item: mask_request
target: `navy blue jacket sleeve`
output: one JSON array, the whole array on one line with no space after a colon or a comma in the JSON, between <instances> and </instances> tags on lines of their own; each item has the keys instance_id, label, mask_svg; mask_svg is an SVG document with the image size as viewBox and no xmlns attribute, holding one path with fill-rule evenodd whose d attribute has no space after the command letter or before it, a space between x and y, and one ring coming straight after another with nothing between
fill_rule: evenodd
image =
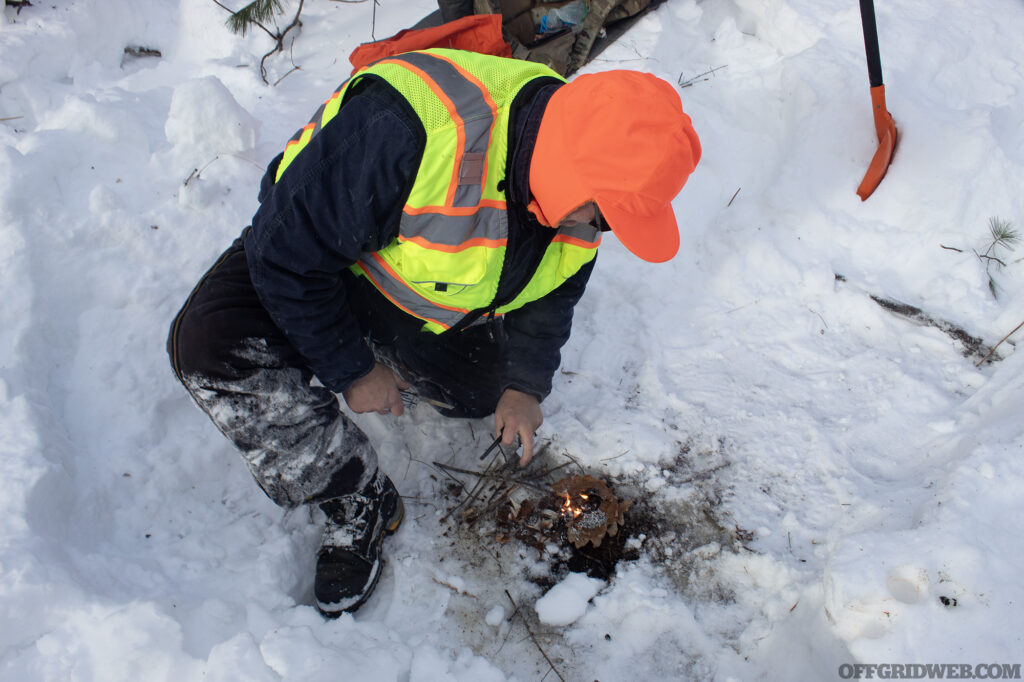
<instances>
[{"instance_id":1,"label":"navy blue jacket sleeve","mask_svg":"<svg viewBox=\"0 0 1024 682\"><path fill-rule=\"evenodd\" d=\"M260 205L244 243L253 284L264 307L325 386L338 393L372 369L375 360L348 305L342 273L365 252L379 250L397 235L399 218L422 155L425 137L420 120L389 85L374 80L347 99L339 114L318 132L287 168L277 183L272 182L280 157L272 163L261 188Z\"/></svg>"},{"instance_id":2,"label":"navy blue jacket sleeve","mask_svg":"<svg viewBox=\"0 0 1024 682\"><path fill-rule=\"evenodd\" d=\"M502 390L511 388L533 396L542 401L551 391L553 376L561 362L560 350L570 336L574 307L582 296L594 266L596 258L585 265L559 287L547 295L505 315L504 324L506 339L501 377Z\"/></svg>"}]
</instances>

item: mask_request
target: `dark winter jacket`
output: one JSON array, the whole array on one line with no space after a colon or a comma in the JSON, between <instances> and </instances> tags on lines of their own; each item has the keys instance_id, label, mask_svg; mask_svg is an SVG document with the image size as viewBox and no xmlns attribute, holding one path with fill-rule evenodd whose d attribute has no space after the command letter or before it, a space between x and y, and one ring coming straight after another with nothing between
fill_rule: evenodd
<instances>
[{"instance_id":1,"label":"dark winter jacket","mask_svg":"<svg viewBox=\"0 0 1024 682\"><path fill-rule=\"evenodd\" d=\"M259 207L244 242L253 285L266 309L324 385L338 393L372 369L375 361L348 302L352 296L374 297L375 314L389 315L395 327L428 337L435 335L417 331L421 322L401 311L369 287L361 287L346 271L364 252L377 251L397 237L402 209L412 186L425 145L425 131L409 104L386 82L365 77L351 89L339 114L310 141L275 185L274 180L280 155L271 163L262 182ZM542 399L550 392L552 376L560 364L560 349L569 337L573 309L583 292L593 266L593 260L554 292L494 321L503 343L502 389L514 388ZM539 224L525 208L530 199L528 187L529 163L544 107L561 81L544 78L531 82L519 93L512 107L506 188L509 223L509 235L497 301L511 300L533 273L555 230Z\"/></svg>"}]
</instances>

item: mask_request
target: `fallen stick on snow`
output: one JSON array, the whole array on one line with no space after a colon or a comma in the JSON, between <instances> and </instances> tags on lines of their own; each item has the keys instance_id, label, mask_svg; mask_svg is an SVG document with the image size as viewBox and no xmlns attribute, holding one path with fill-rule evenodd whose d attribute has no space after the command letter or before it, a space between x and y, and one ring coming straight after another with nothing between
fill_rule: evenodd
<instances>
[{"instance_id":1,"label":"fallen stick on snow","mask_svg":"<svg viewBox=\"0 0 1024 682\"><path fill-rule=\"evenodd\" d=\"M962 354L966 357L974 357L981 358L977 366L987 361L993 361L1002 359L998 356L989 360L993 355L995 347L988 347L981 338L973 336L961 327L946 320L931 316L919 308L896 300L869 292L849 283L846 277L834 272L835 282L847 284L861 290L876 304L890 312L922 326L929 326L938 329L963 346Z\"/></svg>"}]
</instances>

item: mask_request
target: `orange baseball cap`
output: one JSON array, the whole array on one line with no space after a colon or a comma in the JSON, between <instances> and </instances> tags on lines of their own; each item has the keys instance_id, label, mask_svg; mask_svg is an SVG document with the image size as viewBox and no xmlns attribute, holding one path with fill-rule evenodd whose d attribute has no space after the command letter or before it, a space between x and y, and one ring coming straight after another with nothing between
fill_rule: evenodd
<instances>
[{"instance_id":1,"label":"orange baseball cap","mask_svg":"<svg viewBox=\"0 0 1024 682\"><path fill-rule=\"evenodd\" d=\"M607 224L627 249L647 262L663 262L672 258L679 249L679 231L671 204L700 160L701 146L688 115L683 112L679 95L669 83L651 74L624 70L615 70L581 76L556 90L544 112L530 166L530 189L541 212L553 226L559 224L572 210L594 200Z\"/></svg>"}]
</instances>

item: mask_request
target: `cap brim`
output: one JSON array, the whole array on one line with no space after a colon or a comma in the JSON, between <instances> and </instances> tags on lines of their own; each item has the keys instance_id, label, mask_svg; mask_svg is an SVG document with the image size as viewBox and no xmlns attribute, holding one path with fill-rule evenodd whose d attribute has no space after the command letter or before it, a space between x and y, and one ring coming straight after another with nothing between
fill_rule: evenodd
<instances>
[{"instance_id":1,"label":"cap brim","mask_svg":"<svg viewBox=\"0 0 1024 682\"><path fill-rule=\"evenodd\" d=\"M667 202L653 213L645 215L638 215L623 209L614 203L607 202L603 203L599 197L597 203L602 216L613 233L628 250L638 257L646 261L656 263L666 262L674 257L678 251L680 242L677 222L671 204Z\"/></svg>"}]
</instances>

